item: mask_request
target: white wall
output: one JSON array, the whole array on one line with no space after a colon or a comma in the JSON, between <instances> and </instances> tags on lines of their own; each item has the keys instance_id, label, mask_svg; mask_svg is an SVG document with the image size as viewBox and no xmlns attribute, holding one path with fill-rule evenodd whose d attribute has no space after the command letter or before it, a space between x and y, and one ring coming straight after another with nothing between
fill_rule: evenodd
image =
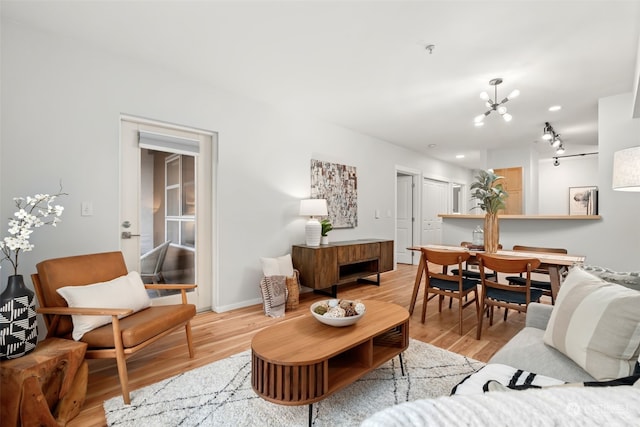
<instances>
[{"instance_id":1,"label":"white wall","mask_svg":"<svg viewBox=\"0 0 640 427\"><path fill-rule=\"evenodd\" d=\"M518 148L511 149L487 150L487 160L486 167L495 169L500 168L523 167L523 214L533 215L538 213L538 201L537 197L538 181L538 167L537 163L538 159L538 154L533 148Z\"/></svg>"},{"instance_id":2,"label":"white wall","mask_svg":"<svg viewBox=\"0 0 640 427\"><path fill-rule=\"evenodd\" d=\"M640 144L640 118L632 119L631 114L633 99L632 92L599 99L598 124L599 152L595 163L592 157L573 162L563 159L557 170L545 172L556 174L554 182L541 181L540 194L545 193L547 188L559 204L565 199L569 186L596 185L599 189L599 210L602 220L512 220L504 219L500 221L500 241L506 249L516 244L522 245L566 248L572 254L585 255L587 264L604 266L619 271L640 271L640 235L640 193L618 192L611 189L613 152ZM445 219L443 229L445 242L458 242L470 239L472 231L481 220ZM575 169L577 177L568 177L569 168ZM540 178L548 167L541 161ZM560 186L561 192L553 193Z\"/></svg>"},{"instance_id":3,"label":"white wall","mask_svg":"<svg viewBox=\"0 0 640 427\"><path fill-rule=\"evenodd\" d=\"M575 157L559 159L560 165L554 167L552 159L540 159L538 168L539 174L539 191L538 195L539 205L539 214L544 215L569 215L569 187L596 186L599 181L598 172L598 154L581 157Z\"/></svg>"},{"instance_id":4,"label":"white wall","mask_svg":"<svg viewBox=\"0 0 640 427\"><path fill-rule=\"evenodd\" d=\"M633 93L627 93L600 99L598 106L598 126L599 152L598 161L599 210L603 218L592 250L594 260L602 260L603 265L611 265L615 268L639 271L640 267L638 257L640 250L640 193L634 192L622 192L612 190L612 169L614 152L627 148L640 145L640 118L632 118Z\"/></svg>"},{"instance_id":5,"label":"white wall","mask_svg":"<svg viewBox=\"0 0 640 427\"><path fill-rule=\"evenodd\" d=\"M69 196L60 201L66 208L60 227L37 230L33 235L34 251L24 254L19 273L29 276L41 259L119 249L119 117L121 113L218 132L219 138L217 176L217 255L215 278L219 288L219 296L214 309L221 311L260 301L258 284L261 274L259 256L279 256L290 251L291 245L304 241L304 218L297 216L299 200L309 196L311 158L357 166L358 179L358 228L333 231L331 237L335 241L370 237L394 239L395 221L393 217L374 218L375 210L395 212L396 167L400 166L460 183L469 182L469 171L422 156L388 143L294 113L281 111L224 90L134 59L100 51L82 41L44 33L3 20L1 31L1 101L0 218L7 218L13 214L12 196L56 191L60 180ZM81 201L93 202L94 216L80 217ZM1 287L6 283L7 269L3 269Z\"/></svg>"}]
</instances>

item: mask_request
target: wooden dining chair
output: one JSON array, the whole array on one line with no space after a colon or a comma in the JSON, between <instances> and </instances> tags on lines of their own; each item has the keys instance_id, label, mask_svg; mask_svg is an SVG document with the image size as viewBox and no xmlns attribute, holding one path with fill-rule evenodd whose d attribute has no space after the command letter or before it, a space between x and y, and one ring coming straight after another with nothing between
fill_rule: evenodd
<instances>
[{"instance_id":1,"label":"wooden dining chair","mask_svg":"<svg viewBox=\"0 0 640 427\"><path fill-rule=\"evenodd\" d=\"M481 279L480 274L479 267L478 270L472 269L468 266L479 266L478 259L471 257L464 263L464 267L462 271L463 276L470 279L474 279L479 281ZM470 242L463 241L460 246L465 248L469 248L474 245ZM495 272L488 272L488 276L495 276ZM457 269L453 269L452 272L454 274L458 274ZM499 244L498 248L502 250L502 246L503 245Z\"/></svg>"},{"instance_id":2,"label":"wooden dining chair","mask_svg":"<svg viewBox=\"0 0 640 427\"><path fill-rule=\"evenodd\" d=\"M513 245L513 251L550 253L563 254L567 254L567 250L563 248L554 248L536 247L517 245ZM550 281L532 279L530 284L534 288L540 289L543 291L543 295L551 297L552 304L556 303L552 293ZM521 275L517 276L510 276L505 279L511 284L523 286L525 283L525 278ZM532 272L545 275L549 276L549 268L542 266Z\"/></svg>"},{"instance_id":3,"label":"wooden dining chair","mask_svg":"<svg viewBox=\"0 0 640 427\"><path fill-rule=\"evenodd\" d=\"M542 295L542 290L531 287L531 274L533 270L539 267L541 261L536 258L512 257L485 253L477 255L481 272L482 296L482 309L478 315L477 340L481 338L483 318L486 311L489 315L489 324L493 326L493 315L494 307L500 307L506 310L511 309L525 313L530 302L539 300ZM525 281L524 285L513 285L500 283L495 279L485 274L485 268L497 273L514 274L523 274Z\"/></svg>"},{"instance_id":4,"label":"wooden dining chair","mask_svg":"<svg viewBox=\"0 0 640 427\"><path fill-rule=\"evenodd\" d=\"M422 253L425 259L424 274L426 278L426 283L421 321L425 324L426 318L426 312L428 301L437 295L439 302L439 312L441 312L443 299L447 297L458 300L459 322L459 332L462 336L463 309L469 305L475 303L477 316L480 311L478 289L479 281L463 277L462 272L462 265L469 259L470 255L467 251L437 250L421 248ZM448 272L449 266L456 266L458 271L455 275ZM466 298L470 293L474 293L472 301Z\"/></svg>"}]
</instances>

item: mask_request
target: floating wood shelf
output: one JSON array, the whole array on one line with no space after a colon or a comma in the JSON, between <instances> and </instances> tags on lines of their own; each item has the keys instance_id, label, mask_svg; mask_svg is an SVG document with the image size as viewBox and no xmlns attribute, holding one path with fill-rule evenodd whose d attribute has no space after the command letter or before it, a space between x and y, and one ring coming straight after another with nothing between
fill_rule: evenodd
<instances>
[{"instance_id":1,"label":"floating wood shelf","mask_svg":"<svg viewBox=\"0 0 640 427\"><path fill-rule=\"evenodd\" d=\"M499 215L499 220L599 220L603 217L599 215L510 215L504 214L506 215ZM485 215L473 215L451 214L438 214L439 217L449 219L470 219L483 220Z\"/></svg>"}]
</instances>

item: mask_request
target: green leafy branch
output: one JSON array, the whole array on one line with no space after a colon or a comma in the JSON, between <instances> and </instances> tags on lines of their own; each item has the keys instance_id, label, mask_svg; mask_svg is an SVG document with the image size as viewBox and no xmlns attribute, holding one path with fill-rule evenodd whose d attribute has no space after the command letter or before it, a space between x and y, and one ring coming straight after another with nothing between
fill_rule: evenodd
<instances>
[{"instance_id":1,"label":"green leafy branch","mask_svg":"<svg viewBox=\"0 0 640 427\"><path fill-rule=\"evenodd\" d=\"M475 177L476 181L472 183L470 187L472 198L479 201L479 205L473 208L479 207L487 213L496 213L500 210L505 208L505 202L508 196L501 183L496 184L496 181L504 177L495 174L491 168L487 170L480 170Z\"/></svg>"}]
</instances>

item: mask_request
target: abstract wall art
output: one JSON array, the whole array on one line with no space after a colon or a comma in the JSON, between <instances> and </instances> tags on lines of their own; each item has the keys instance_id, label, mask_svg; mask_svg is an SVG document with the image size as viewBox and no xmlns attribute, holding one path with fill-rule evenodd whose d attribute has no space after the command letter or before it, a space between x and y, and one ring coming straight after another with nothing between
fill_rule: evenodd
<instances>
[{"instance_id":1,"label":"abstract wall art","mask_svg":"<svg viewBox=\"0 0 640 427\"><path fill-rule=\"evenodd\" d=\"M356 167L322 161L311 159L311 198L327 199L329 218L334 228L355 228L357 225L357 182Z\"/></svg>"}]
</instances>

